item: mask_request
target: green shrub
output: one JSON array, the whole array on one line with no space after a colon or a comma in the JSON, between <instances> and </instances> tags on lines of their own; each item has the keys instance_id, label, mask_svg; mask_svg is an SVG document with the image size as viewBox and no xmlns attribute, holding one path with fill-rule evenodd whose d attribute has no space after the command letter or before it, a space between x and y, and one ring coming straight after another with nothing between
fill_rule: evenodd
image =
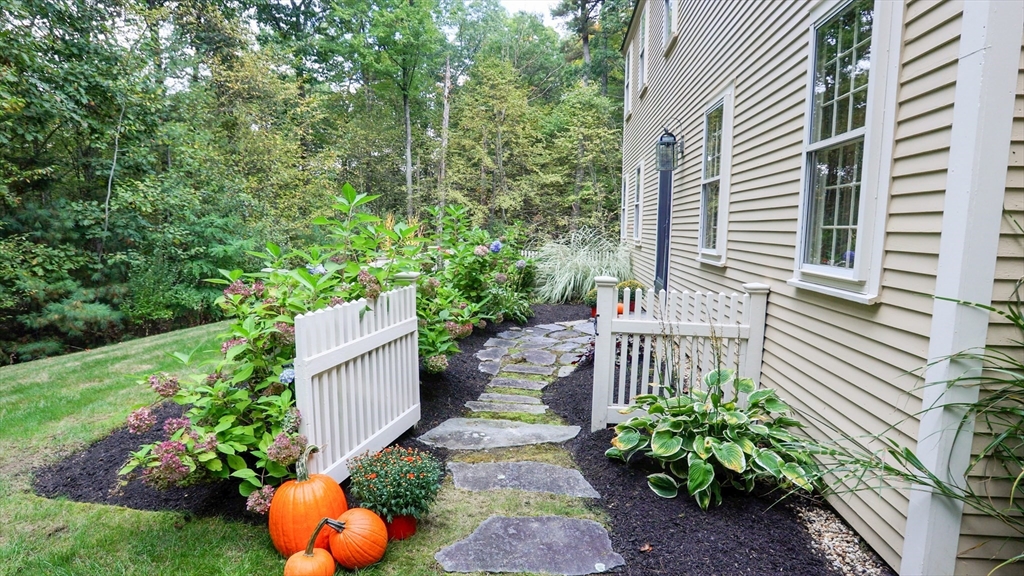
<instances>
[{"instance_id":1,"label":"green shrub","mask_svg":"<svg viewBox=\"0 0 1024 576\"><path fill-rule=\"evenodd\" d=\"M547 243L540 249L536 259L537 265L538 296L542 301L559 303L579 300L593 286L595 277L605 275L623 279L632 275L628 249L604 237L599 231L589 228L581 228L558 240Z\"/></svg>"}]
</instances>

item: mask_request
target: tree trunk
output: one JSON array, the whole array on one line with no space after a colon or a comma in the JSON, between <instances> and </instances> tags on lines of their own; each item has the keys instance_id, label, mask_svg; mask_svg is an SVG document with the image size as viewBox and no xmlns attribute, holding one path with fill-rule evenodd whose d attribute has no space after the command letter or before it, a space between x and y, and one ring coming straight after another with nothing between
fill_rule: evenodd
<instances>
[{"instance_id":1,"label":"tree trunk","mask_svg":"<svg viewBox=\"0 0 1024 576\"><path fill-rule=\"evenodd\" d=\"M408 93L403 93L403 101L405 124L405 156L406 164L405 168L406 176L407 208L407 218L413 217L413 198L412 175L412 159L411 152L412 142L410 112L410 101Z\"/></svg>"},{"instance_id":2,"label":"tree trunk","mask_svg":"<svg viewBox=\"0 0 1024 576\"><path fill-rule=\"evenodd\" d=\"M438 181L440 201L440 213L442 217L438 219L438 235L442 233L442 226L443 214L445 209L447 184L446 181L446 157L449 134L450 104L451 76L450 57L446 59L443 99L443 106L440 161L438 172Z\"/></svg>"},{"instance_id":3,"label":"tree trunk","mask_svg":"<svg viewBox=\"0 0 1024 576\"><path fill-rule=\"evenodd\" d=\"M580 10L579 18L580 24L580 31L583 55L584 66L582 79L584 86L588 85L591 60L589 42L589 13L587 0L580 0L579 6Z\"/></svg>"}]
</instances>

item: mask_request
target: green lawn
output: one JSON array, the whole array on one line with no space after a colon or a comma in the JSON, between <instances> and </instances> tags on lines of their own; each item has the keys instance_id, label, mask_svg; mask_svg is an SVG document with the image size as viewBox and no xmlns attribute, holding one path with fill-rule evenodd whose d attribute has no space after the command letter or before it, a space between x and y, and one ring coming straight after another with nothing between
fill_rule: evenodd
<instances>
[{"instance_id":1,"label":"green lawn","mask_svg":"<svg viewBox=\"0 0 1024 576\"><path fill-rule=\"evenodd\" d=\"M116 507L41 498L31 493L32 471L100 439L122 424L135 407L152 403L158 398L141 379L154 371L181 372L181 364L166 353L195 349L206 350L206 357L217 353L216 335L226 329L223 323L156 336L70 355L0 368L0 575L263 575L282 574L284 561L273 548L266 528L213 518L187 519L180 513L139 511ZM489 515L561 515L607 522L579 499L543 494L526 494L507 490L478 493L456 490L447 479L430 514L421 522L418 534L408 540L390 544L385 560L360 574L399 576L435 576L443 573L432 557L439 549L467 536ZM454 456L465 461L534 459L572 466L570 456L560 447L548 446L468 454Z\"/></svg>"}]
</instances>

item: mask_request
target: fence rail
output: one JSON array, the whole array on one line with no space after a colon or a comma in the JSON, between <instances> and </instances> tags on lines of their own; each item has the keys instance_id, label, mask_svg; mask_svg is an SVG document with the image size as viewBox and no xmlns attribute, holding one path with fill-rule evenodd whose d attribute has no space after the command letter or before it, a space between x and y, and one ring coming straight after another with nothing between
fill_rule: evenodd
<instances>
[{"instance_id":1,"label":"fence rail","mask_svg":"<svg viewBox=\"0 0 1024 576\"><path fill-rule=\"evenodd\" d=\"M339 482L348 477L347 459L364 452L382 449L418 422L420 415L419 393L415 273L398 275L398 282L412 284L383 293L373 302L361 300L299 316L295 318L296 340L296 404L302 416L300 431L311 443L321 447L320 455L310 462L310 472L327 474Z\"/></svg>"},{"instance_id":2,"label":"fence rail","mask_svg":"<svg viewBox=\"0 0 1024 576\"><path fill-rule=\"evenodd\" d=\"M761 284L744 284L745 295L708 292L623 291L621 303L616 288L617 278L604 276L595 279L598 292L592 420L592 430L598 430L610 423L621 422L636 414L624 415L620 413L639 394L661 394L669 387L677 391L687 388L716 366L737 368L742 376L753 378L759 386L763 346L766 308L769 286Z\"/></svg>"}]
</instances>

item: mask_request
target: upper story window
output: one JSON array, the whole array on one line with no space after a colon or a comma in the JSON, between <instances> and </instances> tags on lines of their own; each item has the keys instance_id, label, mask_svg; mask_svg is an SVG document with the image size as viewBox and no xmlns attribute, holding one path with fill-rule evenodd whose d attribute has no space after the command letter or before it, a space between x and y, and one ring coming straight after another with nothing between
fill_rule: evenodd
<instances>
[{"instance_id":1,"label":"upper story window","mask_svg":"<svg viewBox=\"0 0 1024 576\"><path fill-rule=\"evenodd\" d=\"M641 240L642 217L642 165L638 164L635 169L634 178L633 205L633 238L635 242Z\"/></svg>"},{"instance_id":2,"label":"upper story window","mask_svg":"<svg viewBox=\"0 0 1024 576\"><path fill-rule=\"evenodd\" d=\"M631 110L631 85L630 80L631 78L632 50L628 48L625 55L624 78L624 93L623 98L624 116L629 117Z\"/></svg>"},{"instance_id":3,"label":"upper story window","mask_svg":"<svg viewBox=\"0 0 1024 576\"><path fill-rule=\"evenodd\" d=\"M627 230L627 201L628 185L626 175L623 174L621 186L620 209L620 239L625 241Z\"/></svg>"},{"instance_id":4,"label":"upper story window","mask_svg":"<svg viewBox=\"0 0 1024 576\"><path fill-rule=\"evenodd\" d=\"M815 23L811 26L811 60L808 119L805 133L803 186L796 273L790 284L865 303L875 302L879 290L882 248L894 132L894 117L903 5L882 0L826 1L813 14Z\"/></svg>"},{"instance_id":5,"label":"upper story window","mask_svg":"<svg viewBox=\"0 0 1024 576\"><path fill-rule=\"evenodd\" d=\"M672 39L673 34L677 31L676 30L675 0L664 0L664 45L668 45Z\"/></svg>"},{"instance_id":6,"label":"upper story window","mask_svg":"<svg viewBox=\"0 0 1024 576\"><path fill-rule=\"evenodd\" d=\"M637 86L642 91L646 84L646 47L647 43L646 30L646 7L640 17L640 27L638 37L639 45L637 54L638 54Z\"/></svg>"},{"instance_id":7,"label":"upper story window","mask_svg":"<svg viewBox=\"0 0 1024 576\"><path fill-rule=\"evenodd\" d=\"M733 102L733 89L731 84L711 102L704 115L704 151L702 160L699 261L722 265L725 255L731 161Z\"/></svg>"}]
</instances>

